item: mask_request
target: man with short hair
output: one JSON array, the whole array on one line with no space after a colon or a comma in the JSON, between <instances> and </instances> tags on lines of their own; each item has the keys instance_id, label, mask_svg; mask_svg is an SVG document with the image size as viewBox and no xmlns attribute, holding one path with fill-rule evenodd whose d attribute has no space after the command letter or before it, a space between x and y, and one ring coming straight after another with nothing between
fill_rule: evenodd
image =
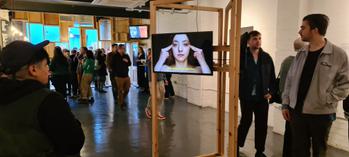
<instances>
[{"instance_id":1,"label":"man with short hair","mask_svg":"<svg viewBox=\"0 0 349 157\"><path fill-rule=\"evenodd\" d=\"M126 105L124 101L124 100L127 95L129 91L130 85L131 85L130 78L128 74L129 70L129 66L131 66L131 63L130 58L125 52L125 45L121 44L120 44L118 48L118 52L113 56L112 61L112 70L115 75L115 78L118 89L118 105L119 103L121 109L125 111Z\"/></svg>"},{"instance_id":2,"label":"man with short hair","mask_svg":"<svg viewBox=\"0 0 349 157\"><path fill-rule=\"evenodd\" d=\"M267 135L267 128L269 103L275 90L275 73L273 61L269 54L264 51L261 47L261 33L257 31L252 31L245 35L246 40L241 44L244 44L240 46L245 47L241 49L240 68L240 81L239 94L241 110L241 118L240 123L238 129L238 148L244 146L247 135L253 119L253 113L255 117L255 139L256 157L265 157L264 151L265 149L265 143ZM244 45L248 43L248 48Z\"/></svg>"},{"instance_id":3,"label":"man with short hair","mask_svg":"<svg viewBox=\"0 0 349 157\"><path fill-rule=\"evenodd\" d=\"M119 44L112 44L112 51L108 53L106 58L108 73L109 71L109 76L112 87L112 89L114 100L117 100L118 95L117 86L115 79L115 75L112 69L112 60L113 56L117 53L118 45Z\"/></svg>"},{"instance_id":4,"label":"man with short hair","mask_svg":"<svg viewBox=\"0 0 349 157\"><path fill-rule=\"evenodd\" d=\"M73 115L68 104L60 94L48 90L45 85L48 84L49 70L48 64L49 62L49 57L44 47L50 42L46 41L37 45L22 41L14 41L3 48L0 54L0 72L5 74L0 77L0 156L4 156L8 157L13 156L33 156L47 157L58 156L75 155L79 154L84 142L84 134L79 121Z\"/></svg>"},{"instance_id":5,"label":"man with short hair","mask_svg":"<svg viewBox=\"0 0 349 157\"><path fill-rule=\"evenodd\" d=\"M349 66L346 52L326 39L325 36L330 18L323 14L311 14L304 17L302 23L299 33L303 41L309 42L309 46L298 53L288 73L282 98L283 104L283 108L282 112L285 119L290 121L292 133L293 149L293 157L310 157L310 146L312 146L312 151L313 157L326 157L327 141L331 125L336 117L336 111L338 102L346 98L349 93Z\"/></svg>"}]
</instances>

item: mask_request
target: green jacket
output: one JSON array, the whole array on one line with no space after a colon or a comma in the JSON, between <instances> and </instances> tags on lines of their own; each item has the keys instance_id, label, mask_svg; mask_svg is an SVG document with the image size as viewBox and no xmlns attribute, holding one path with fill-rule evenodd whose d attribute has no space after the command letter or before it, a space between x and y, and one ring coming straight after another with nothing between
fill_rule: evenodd
<instances>
[{"instance_id":1,"label":"green jacket","mask_svg":"<svg viewBox=\"0 0 349 157\"><path fill-rule=\"evenodd\" d=\"M95 63L93 59L90 59L88 58L84 60L83 67L83 73L86 74L93 74L94 72Z\"/></svg>"}]
</instances>

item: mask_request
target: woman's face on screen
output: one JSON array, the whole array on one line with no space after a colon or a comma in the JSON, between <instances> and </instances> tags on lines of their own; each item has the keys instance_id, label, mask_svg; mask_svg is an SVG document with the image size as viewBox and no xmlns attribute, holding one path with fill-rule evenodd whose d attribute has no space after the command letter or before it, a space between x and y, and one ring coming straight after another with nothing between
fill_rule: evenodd
<instances>
[{"instance_id":1,"label":"woman's face on screen","mask_svg":"<svg viewBox=\"0 0 349 157\"><path fill-rule=\"evenodd\" d=\"M172 46L172 48L173 54L177 62L182 62L186 61L190 51L190 42L187 35L185 34L176 34L173 39Z\"/></svg>"}]
</instances>

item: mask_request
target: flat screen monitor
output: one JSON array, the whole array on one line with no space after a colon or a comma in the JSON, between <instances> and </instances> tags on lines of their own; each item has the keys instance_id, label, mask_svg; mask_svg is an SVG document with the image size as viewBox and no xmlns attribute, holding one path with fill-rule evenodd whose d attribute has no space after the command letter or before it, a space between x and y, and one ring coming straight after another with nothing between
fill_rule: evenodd
<instances>
[{"instance_id":1,"label":"flat screen monitor","mask_svg":"<svg viewBox=\"0 0 349 157\"><path fill-rule=\"evenodd\" d=\"M132 25L134 26L129 26L129 31L130 39L148 39L149 37L149 32L148 25Z\"/></svg>"},{"instance_id":2,"label":"flat screen monitor","mask_svg":"<svg viewBox=\"0 0 349 157\"><path fill-rule=\"evenodd\" d=\"M177 33L157 34L153 34L152 36L153 62L156 64L153 64L155 73L167 73L182 74L205 75L213 75L213 48L212 44L213 40L213 31L208 31L206 32L187 32Z\"/></svg>"}]
</instances>

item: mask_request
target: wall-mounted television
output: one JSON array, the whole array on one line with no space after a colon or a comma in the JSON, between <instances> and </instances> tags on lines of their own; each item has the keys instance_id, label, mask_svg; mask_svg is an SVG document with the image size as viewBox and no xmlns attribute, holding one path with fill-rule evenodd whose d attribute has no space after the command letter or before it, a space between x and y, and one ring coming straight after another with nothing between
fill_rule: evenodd
<instances>
[{"instance_id":1,"label":"wall-mounted television","mask_svg":"<svg viewBox=\"0 0 349 157\"><path fill-rule=\"evenodd\" d=\"M212 44L213 40L213 31L208 31L206 32L187 32L177 33L155 34L152 35L152 41L154 73L168 73L183 74L206 75L213 75L213 48Z\"/></svg>"},{"instance_id":2,"label":"wall-mounted television","mask_svg":"<svg viewBox=\"0 0 349 157\"><path fill-rule=\"evenodd\" d=\"M148 39L149 37L149 26L147 25L133 25L129 26L129 33L130 39Z\"/></svg>"}]
</instances>

